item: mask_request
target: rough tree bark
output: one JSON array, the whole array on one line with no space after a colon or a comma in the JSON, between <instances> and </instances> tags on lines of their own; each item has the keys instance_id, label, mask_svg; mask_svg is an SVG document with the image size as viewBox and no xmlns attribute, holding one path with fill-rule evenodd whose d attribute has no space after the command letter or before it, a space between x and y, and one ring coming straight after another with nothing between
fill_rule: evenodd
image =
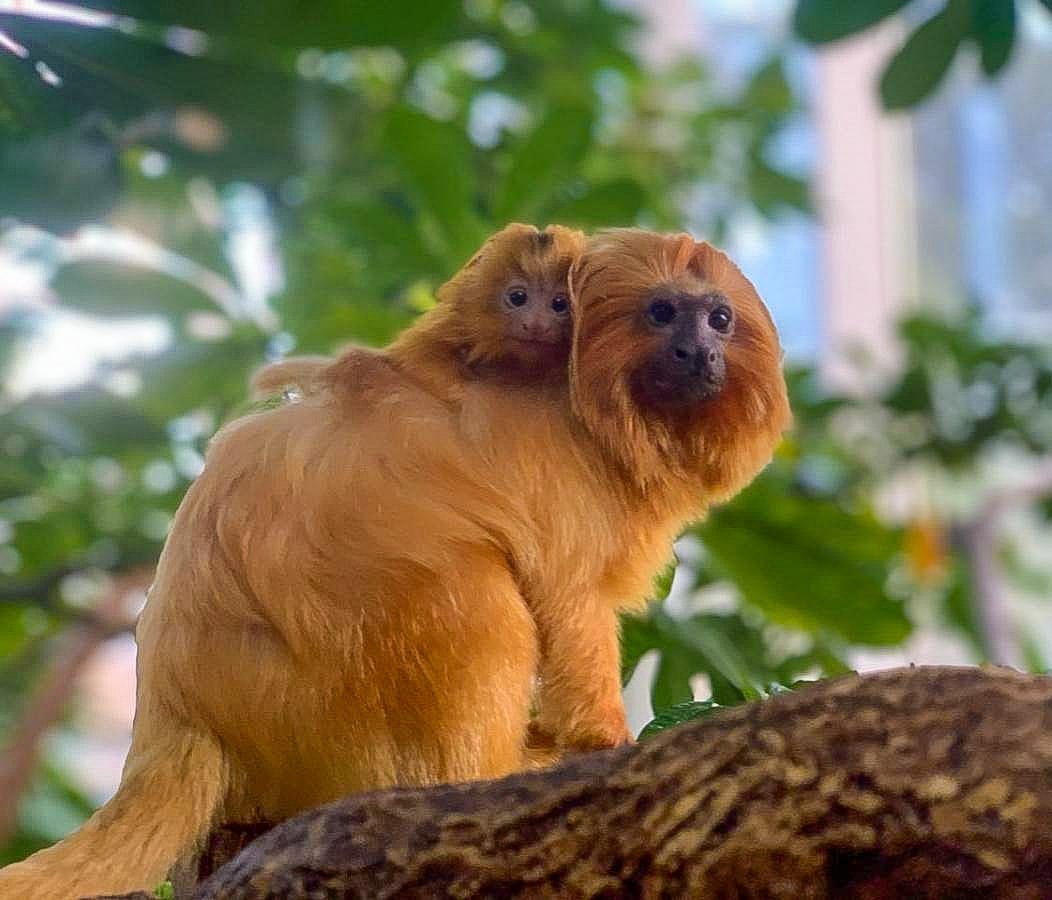
<instances>
[{"instance_id":1,"label":"rough tree bark","mask_svg":"<svg viewBox=\"0 0 1052 900\"><path fill-rule=\"evenodd\" d=\"M488 783L386 791L352 797L292 819L261 837L198 888L198 900L285 898L658 898L1052 898L1052 679L995 669L915 668L831 681L685 725L636 746L579 757L549 770Z\"/></svg>"}]
</instances>

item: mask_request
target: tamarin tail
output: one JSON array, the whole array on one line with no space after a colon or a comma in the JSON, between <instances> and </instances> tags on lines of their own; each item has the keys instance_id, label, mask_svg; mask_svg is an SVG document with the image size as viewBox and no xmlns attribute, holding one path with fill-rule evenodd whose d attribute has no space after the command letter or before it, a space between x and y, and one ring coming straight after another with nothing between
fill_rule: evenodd
<instances>
[{"instance_id":1,"label":"tamarin tail","mask_svg":"<svg viewBox=\"0 0 1052 900\"><path fill-rule=\"evenodd\" d=\"M152 890L165 879L174 862L207 834L227 787L228 771L222 751L214 739L204 734L183 732L130 755L117 793L70 837L0 871L0 900L73 900L87 896Z\"/></svg>"}]
</instances>

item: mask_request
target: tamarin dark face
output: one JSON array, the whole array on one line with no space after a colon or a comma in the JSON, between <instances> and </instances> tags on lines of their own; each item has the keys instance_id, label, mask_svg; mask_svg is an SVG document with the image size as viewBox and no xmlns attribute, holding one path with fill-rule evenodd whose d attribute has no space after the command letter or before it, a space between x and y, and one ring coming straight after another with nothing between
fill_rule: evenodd
<instances>
[{"instance_id":1,"label":"tamarin dark face","mask_svg":"<svg viewBox=\"0 0 1052 900\"><path fill-rule=\"evenodd\" d=\"M722 292L708 289L700 282L693 286L659 288L644 300L642 313L643 327L654 342L650 359L635 373L635 390L655 405L689 404L716 396L723 388L727 375L725 349L734 336L735 315L729 299Z\"/></svg>"}]
</instances>

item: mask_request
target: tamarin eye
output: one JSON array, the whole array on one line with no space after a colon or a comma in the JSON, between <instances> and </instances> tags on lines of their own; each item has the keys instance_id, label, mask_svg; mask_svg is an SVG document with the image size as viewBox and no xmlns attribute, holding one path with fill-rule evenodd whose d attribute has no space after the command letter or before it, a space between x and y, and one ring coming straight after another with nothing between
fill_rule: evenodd
<instances>
[{"instance_id":1,"label":"tamarin eye","mask_svg":"<svg viewBox=\"0 0 1052 900\"><path fill-rule=\"evenodd\" d=\"M715 330L721 332L725 332L729 329L732 319L732 314L729 308L725 306L719 306L710 313L708 321L710 326Z\"/></svg>"},{"instance_id":2,"label":"tamarin eye","mask_svg":"<svg viewBox=\"0 0 1052 900\"><path fill-rule=\"evenodd\" d=\"M562 314L568 311L569 305L567 297L563 295L556 295L551 302L551 309L558 314Z\"/></svg>"},{"instance_id":3,"label":"tamarin eye","mask_svg":"<svg viewBox=\"0 0 1052 900\"><path fill-rule=\"evenodd\" d=\"M528 302L528 295L526 290L519 288L510 290L507 297L509 303L515 307L522 307Z\"/></svg>"},{"instance_id":4,"label":"tamarin eye","mask_svg":"<svg viewBox=\"0 0 1052 900\"><path fill-rule=\"evenodd\" d=\"M666 301L655 301L648 307L648 316L652 323L661 326L667 325L675 319L677 312L675 307L670 303Z\"/></svg>"}]
</instances>

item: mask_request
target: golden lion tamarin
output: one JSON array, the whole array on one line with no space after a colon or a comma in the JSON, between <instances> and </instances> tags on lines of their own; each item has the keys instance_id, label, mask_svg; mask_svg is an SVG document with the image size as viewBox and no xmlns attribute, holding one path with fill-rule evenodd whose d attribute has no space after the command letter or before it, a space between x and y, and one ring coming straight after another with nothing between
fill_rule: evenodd
<instances>
[{"instance_id":1,"label":"golden lion tamarin","mask_svg":"<svg viewBox=\"0 0 1052 900\"><path fill-rule=\"evenodd\" d=\"M584 247L584 233L554 225L542 230L515 222L493 235L462 269L438 291L438 305L403 333L392 345L379 353L362 347L344 353L347 364L360 367L371 353L395 364L438 396L456 401L464 381L479 378L533 384L547 379L564 385L571 334L567 280L570 266ZM252 376L252 393L258 397L275 394L288 387L309 391L333 361L325 356L295 356L263 367ZM330 372L325 377L330 379L338 373Z\"/></svg>"},{"instance_id":2,"label":"golden lion tamarin","mask_svg":"<svg viewBox=\"0 0 1052 900\"><path fill-rule=\"evenodd\" d=\"M595 237L572 271L573 340L568 383L463 382L455 409L423 386L439 365L418 382L407 370L353 353L333 366L304 400L246 417L221 431L175 519L139 629L139 686L133 742L119 793L73 837L0 874L0 897L52 898L149 886L218 819L279 818L360 788L499 776L522 766L533 678L541 674L540 726L566 749L612 746L629 738L619 692L616 610L641 605L685 522L744 486L767 461L789 418L776 329L753 288L724 254L687 236L617 230Z\"/></svg>"}]
</instances>

